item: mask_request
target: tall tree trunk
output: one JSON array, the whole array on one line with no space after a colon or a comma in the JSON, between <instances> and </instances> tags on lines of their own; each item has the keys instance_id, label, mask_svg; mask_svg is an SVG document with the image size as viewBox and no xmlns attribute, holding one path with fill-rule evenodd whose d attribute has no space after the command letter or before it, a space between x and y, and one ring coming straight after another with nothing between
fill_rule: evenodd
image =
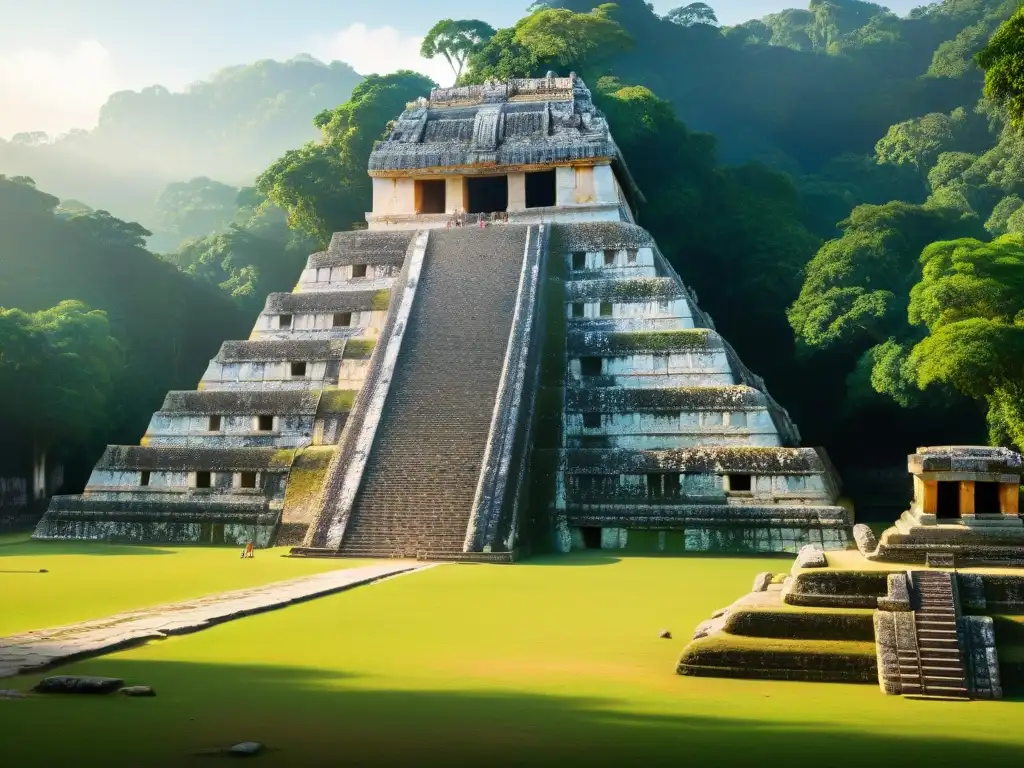
<instances>
[{"instance_id":1,"label":"tall tree trunk","mask_svg":"<svg viewBox=\"0 0 1024 768\"><path fill-rule=\"evenodd\" d=\"M32 488L32 499L37 500L43 499L47 496L46 469L46 449L45 445L41 443L37 436L33 440Z\"/></svg>"}]
</instances>

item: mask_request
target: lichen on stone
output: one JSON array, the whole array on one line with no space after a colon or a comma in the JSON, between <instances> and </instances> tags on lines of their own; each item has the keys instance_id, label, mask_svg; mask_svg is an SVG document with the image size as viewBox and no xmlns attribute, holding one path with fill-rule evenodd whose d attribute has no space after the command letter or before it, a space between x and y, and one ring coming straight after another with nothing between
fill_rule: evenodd
<instances>
[{"instance_id":1,"label":"lichen on stone","mask_svg":"<svg viewBox=\"0 0 1024 768\"><path fill-rule=\"evenodd\" d=\"M590 473L604 471L633 474L674 470L684 472L771 474L797 474L820 473L825 469L818 452L812 448L705 446L693 448L661 450L638 450L620 449L600 450L578 449L566 451L563 459L564 469L572 473Z\"/></svg>"},{"instance_id":2,"label":"lichen on stone","mask_svg":"<svg viewBox=\"0 0 1024 768\"><path fill-rule=\"evenodd\" d=\"M591 301L601 300L620 303L666 300L684 297L684 294L675 280L663 277L640 277L611 280L583 280L570 282L567 287L566 302Z\"/></svg>"},{"instance_id":3,"label":"lichen on stone","mask_svg":"<svg viewBox=\"0 0 1024 768\"><path fill-rule=\"evenodd\" d=\"M287 390L283 391L265 390L249 391L208 390L204 391L173 391L168 393L161 408L161 413L179 415L246 415L271 414L280 416L293 415L311 415L317 411L317 393L306 390Z\"/></svg>"},{"instance_id":4,"label":"lichen on stone","mask_svg":"<svg viewBox=\"0 0 1024 768\"><path fill-rule=\"evenodd\" d=\"M635 354L669 354L675 352L700 351L711 351L722 348L720 339L716 333L707 329L686 329L666 331L614 332L586 331L579 333L570 331L567 335L567 344L570 354L588 354L608 356L623 356Z\"/></svg>"},{"instance_id":5,"label":"lichen on stone","mask_svg":"<svg viewBox=\"0 0 1024 768\"><path fill-rule=\"evenodd\" d=\"M355 398L358 393L356 390L331 389L320 392L319 406L316 411L317 417L322 417L327 415L347 413L351 411Z\"/></svg>"},{"instance_id":6,"label":"lichen on stone","mask_svg":"<svg viewBox=\"0 0 1024 768\"><path fill-rule=\"evenodd\" d=\"M345 346L344 340L323 340L290 339L286 340L262 340L228 341L223 343L214 361L218 363L303 361L311 362L341 359Z\"/></svg>"},{"instance_id":7,"label":"lichen on stone","mask_svg":"<svg viewBox=\"0 0 1024 768\"><path fill-rule=\"evenodd\" d=\"M157 470L180 471L202 470L217 471L275 469L287 469L294 455L294 450L269 448L202 448L178 446L130 446L110 445L95 466L97 470Z\"/></svg>"},{"instance_id":8,"label":"lichen on stone","mask_svg":"<svg viewBox=\"0 0 1024 768\"><path fill-rule=\"evenodd\" d=\"M382 291L314 291L302 293L270 293L266 300L264 314L292 313L323 313L386 310L388 290ZM380 298L384 295L383 304Z\"/></svg>"},{"instance_id":9,"label":"lichen on stone","mask_svg":"<svg viewBox=\"0 0 1024 768\"><path fill-rule=\"evenodd\" d=\"M347 341L343 355L344 359L367 359L371 356L376 344L376 339L353 338Z\"/></svg>"},{"instance_id":10,"label":"lichen on stone","mask_svg":"<svg viewBox=\"0 0 1024 768\"><path fill-rule=\"evenodd\" d=\"M638 388L600 387L571 388L566 391L566 411L574 412L624 413L667 410L725 410L729 411L762 409L767 406L764 394L755 389L742 385L728 386L701 386L648 389Z\"/></svg>"}]
</instances>

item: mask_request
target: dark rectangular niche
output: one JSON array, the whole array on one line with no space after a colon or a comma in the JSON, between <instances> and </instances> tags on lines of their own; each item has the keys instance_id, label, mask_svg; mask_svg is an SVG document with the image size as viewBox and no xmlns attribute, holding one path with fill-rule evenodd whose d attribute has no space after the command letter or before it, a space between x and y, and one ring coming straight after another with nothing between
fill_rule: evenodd
<instances>
[{"instance_id":1,"label":"dark rectangular niche","mask_svg":"<svg viewBox=\"0 0 1024 768\"><path fill-rule=\"evenodd\" d=\"M471 176L466 178L467 200L467 213L491 213L507 211L508 205L508 180L505 174L500 176Z\"/></svg>"},{"instance_id":2,"label":"dark rectangular niche","mask_svg":"<svg viewBox=\"0 0 1024 768\"><path fill-rule=\"evenodd\" d=\"M729 480L729 490L732 492L744 492L748 493L752 491L752 479L750 475L742 474L733 474L728 476Z\"/></svg>"},{"instance_id":3,"label":"dark rectangular niche","mask_svg":"<svg viewBox=\"0 0 1024 768\"><path fill-rule=\"evenodd\" d=\"M446 182L443 178L439 180L419 180L415 182L416 186L415 190L417 207L417 212L423 214L443 214L446 209Z\"/></svg>"},{"instance_id":4,"label":"dark rectangular niche","mask_svg":"<svg viewBox=\"0 0 1024 768\"><path fill-rule=\"evenodd\" d=\"M581 376L600 376L602 373L602 358L598 357L580 357L580 368Z\"/></svg>"},{"instance_id":5,"label":"dark rectangular niche","mask_svg":"<svg viewBox=\"0 0 1024 768\"><path fill-rule=\"evenodd\" d=\"M956 481L939 481L937 484L937 496L936 517L939 519L959 519L961 514L960 505L960 483Z\"/></svg>"},{"instance_id":6,"label":"dark rectangular niche","mask_svg":"<svg viewBox=\"0 0 1024 768\"><path fill-rule=\"evenodd\" d=\"M527 208L551 207L556 205L556 171L552 169L547 171L531 172L525 174L525 202Z\"/></svg>"},{"instance_id":7,"label":"dark rectangular niche","mask_svg":"<svg viewBox=\"0 0 1024 768\"><path fill-rule=\"evenodd\" d=\"M999 493L1000 487L998 483L994 482L977 481L974 486L975 492L975 514L990 515L1000 514L1001 512Z\"/></svg>"}]
</instances>

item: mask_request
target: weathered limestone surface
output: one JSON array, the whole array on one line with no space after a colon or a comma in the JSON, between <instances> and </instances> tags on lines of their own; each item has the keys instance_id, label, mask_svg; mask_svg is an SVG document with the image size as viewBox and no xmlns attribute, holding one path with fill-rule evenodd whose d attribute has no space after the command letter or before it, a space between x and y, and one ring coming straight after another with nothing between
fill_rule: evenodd
<instances>
[{"instance_id":1,"label":"weathered limestone surface","mask_svg":"<svg viewBox=\"0 0 1024 768\"><path fill-rule=\"evenodd\" d=\"M973 698L988 699L1003 699L1003 694L993 619L987 616L964 616L959 619L960 630L965 648L966 665L969 678L970 688Z\"/></svg>"},{"instance_id":2,"label":"weathered limestone surface","mask_svg":"<svg viewBox=\"0 0 1024 768\"><path fill-rule=\"evenodd\" d=\"M818 547L811 545L806 545L799 550L795 567L800 568L823 568L827 566L827 563L824 552Z\"/></svg>"},{"instance_id":3,"label":"weathered limestone surface","mask_svg":"<svg viewBox=\"0 0 1024 768\"><path fill-rule=\"evenodd\" d=\"M830 550L849 546L848 513L833 504L839 492L838 479L824 451L799 448L799 434L784 410L769 397L762 381L745 367L644 230L629 222L563 224L555 228L553 258L563 257L569 277L564 294L566 375L562 450L557 458L556 510L564 513L570 527L622 530L602 546L628 547L631 540L661 551L702 551L794 552L806 544Z\"/></svg>"},{"instance_id":4,"label":"weathered limestone surface","mask_svg":"<svg viewBox=\"0 0 1024 768\"><path fill-rule=\"evenodd\" d=\"M309 448L335 450L355 395L362 385L389 300L390 270L403 262L411 235L361 232L335 237L328 254L345 274L336 274L320 255L312 256L295 292L270 295L250 340L225 342L194 392L169 392L160 411L154 414L141 446L110 446L96 466L83 495L56 497L35 532L35 538L242 544L253 540L258 547L270 545L283 525L289 541L301 540L310 521L309 500L318 490L309 486L324 481L322 454L316 461L303 461L294 473L302 492L287 493L294 459Z\"/></svg>"},{"instance_id":5,"label":"weathered limestone surface","mask_svg":"<svg viewBox=\"0 0 1024 768\"><path fill-rule=\"evenodd\" d=\"M95 655L154 639L194 632L222 622L262 612L374 582L391 576L432 567L424 564L396 562L388 564L378 564L328 572L247 589L231 591L183 602L128 612L93 621L0 638L0 678L33 671L81 657ZM118 689L124 682L116 680Z\"/></svg>"},{"instance_id":6,"label":"weathered limestone surface","mask_svg":"<svg viewBox=\"0 0 1024 768\"><path fill-rule=\"evenodd\" d=\"M845 617L827 613L799 615L780 613L780 585L769 585L763 590L746 595L698 626L689 645L684 648L676 672L681 675L860 683L875 682L877 673L875 659L863 651L863 636L870 636L870 627L865 627L861 617Z\"/></svg>"}]
</instances>

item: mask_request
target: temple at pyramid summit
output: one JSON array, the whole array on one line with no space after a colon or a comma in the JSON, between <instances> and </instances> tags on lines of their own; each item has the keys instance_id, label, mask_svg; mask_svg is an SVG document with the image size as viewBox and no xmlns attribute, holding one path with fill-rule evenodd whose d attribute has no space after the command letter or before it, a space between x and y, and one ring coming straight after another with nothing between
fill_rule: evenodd
<instances>
[{"instance_id":1,"label":"temple at pyramid summit","mask_svg":"<svg viewBox=\"0 0 1024 768\"><path fill-rule=\"evenodd\" d=\"M530 552L595 548L659 552L795 552L805 545L842 550L850 544L850 516L836 502L840 483L823 449L802 447L796 425L721 335L633 213L643 199L603 118L581 78L550 76L439 90L407 106L369 157L374 199L365 230L335 233L326 251L311 255L292 293L270 294L248 341L225 341L195 391L169 393L138 446L109 446L81 495L56 497L35 532L35 538L291 545L295 554L510 561Z\"/></svg>"}]
</instances>

